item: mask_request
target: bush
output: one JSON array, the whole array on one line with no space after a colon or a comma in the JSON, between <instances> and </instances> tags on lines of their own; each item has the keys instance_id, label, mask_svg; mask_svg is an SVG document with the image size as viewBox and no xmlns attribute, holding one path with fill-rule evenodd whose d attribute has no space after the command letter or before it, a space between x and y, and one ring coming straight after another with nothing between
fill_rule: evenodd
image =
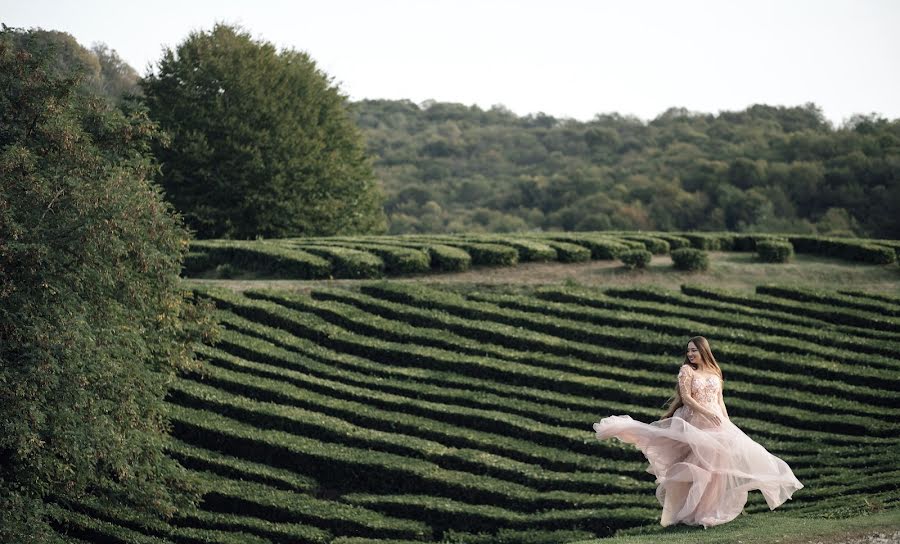
<instances>
[{"instance_id":1,"label":"bush","mask_svg":"<svg viewBox=\"0 0 900 544\"><path fill-rule=\"evenodd\" d=\"M620 254L619 258L628 269L645 268L652 258L652 253L647 250L628 250Z\"/></svg>"},{"instance_id":2,"label":"bush","mask_svg":"<svg viewBox=\"0 0 900 544\"><path fill-rule=\"evenodd\" d=\"M196 342L213 337L212 307L195 306L178 278L190 236L152 179L157 166L148 152L151 142L162 136L140 106L128 100L119 109L104 98L88 94L79 86L80 73L52 75L58 56L55 51L28 51L15 43L29 44L29 34L5 27L0 32L0 385L0 542L50 541L46 499L62 503L82 497L85 492L108 493L133 509L168 514L199 500L188 473L165 453L168 419L164 397L175 372L200 365L193 352Z\"/></svg>"},{"instance_id":3,"label":"bush","mask_svg":"<svg viewBox=\"0 0 900 544\"><path fill-rule=\"evenodd\" d=\"M794 253L793 247L790 242L781 240L762 240L757 242L756 247L758 256L762 261L776 263L788 262L793 257Z\"/></svg>"},{"instance_id":4,"label":"bush","mask_svg":"<svg viewBox=\"0 0 900 544\"><path fill-rule=\"evenodd\" d=\"M671 252L671 257L673 262L674 268L681 270L694 271L698 271L707 270L709 266L708 254L701 250L693 248L681 248Z\"/></svg>"}]
</instances>

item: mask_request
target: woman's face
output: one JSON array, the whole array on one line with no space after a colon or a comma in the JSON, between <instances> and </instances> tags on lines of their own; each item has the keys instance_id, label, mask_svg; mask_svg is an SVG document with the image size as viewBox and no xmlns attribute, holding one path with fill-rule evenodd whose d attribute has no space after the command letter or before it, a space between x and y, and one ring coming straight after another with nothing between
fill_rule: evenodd
<instances>
[{"instance_id":1,"label":"woman's face","mask_svg":"<svg viewBox=\"0 0 900 544\"><path fill-rule=\"evenodd\" d=\"M694 364L700 364L701 358L699 351L694 343L695 342L689 342L687 346L687 356L690 362Z\"/></svg>"}]
</instances>

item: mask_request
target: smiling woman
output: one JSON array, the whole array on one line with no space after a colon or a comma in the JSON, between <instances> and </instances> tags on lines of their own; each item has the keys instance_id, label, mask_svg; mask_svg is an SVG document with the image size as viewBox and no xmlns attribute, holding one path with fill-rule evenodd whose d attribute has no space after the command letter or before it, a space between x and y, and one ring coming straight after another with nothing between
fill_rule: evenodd
<instances>
[{"instance_id":1,"label":"smiling woman","mask_svg":"<svg viewBox=\"0 0 900 544\"><path fill-rule=\"evenodd\" d=\"M657 489L656 496L663 508L660 523L664 526L680 523L707 527L726 523L741 514L750 490L761 490L770 509L774 509L792 497L794 492L804 487L783 460L771 454L732 423L728 416L722 391L722 373L705 337L697 336L688 341L684 360L678 374L676 392L667 410L660 420L648 424L636 421L627 415L609 416L592 425L598 439L614 438L635 445L643 452L650 464L648 471L656 476Z\"/></svg>"}]
</instances>

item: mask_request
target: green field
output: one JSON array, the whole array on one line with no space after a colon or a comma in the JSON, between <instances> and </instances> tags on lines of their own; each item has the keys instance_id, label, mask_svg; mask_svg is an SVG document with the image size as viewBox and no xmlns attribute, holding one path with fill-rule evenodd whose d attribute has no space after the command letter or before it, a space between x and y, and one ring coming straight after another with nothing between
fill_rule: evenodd
<instances>
[{"instance_id":1,"label":"green field","mask_svg":"<svg viewBox=\"0 0 900 544\"><path fill-rule=\"evenodd\" d=\"M490 281L372 280L300 282L272 290L276 282L191 281L187 284L214 301L224 331L218 344L202 348L205 369L179 378L168 398L176 441L170 453L207 485L201 507L165 523L144 519L113 505L88 502L56 510L58 528L82 542L314 542L343 544L419 542L512 543L611 542L807 542L798 535L826 541L900 527L900 305L897 264L870 265L807 255L785 265L754 264L747 253L725 251L704 274L673 275L660 252L649 269L627 273L614 266L601 267L591 281L520 281L512 267L483 269L484 274L508 273ZM743 516L719 528L660 527L655 485L640 451L614 440L597 442L590 424L609 414L629 414L642 421L656 420L673 388L687 337L699 334L708 337L725 374L725 399L734 422L769 451L785 460L805 486L776 511L769 511L760 493L752 493ZM729 265L743 279L708 281ZM753 266L794 268L781 277L752 270ZM563 271L592 262L543 263ZM846 267L846 275L831 276L830 266Z\"/></svg>"}]
</instances>

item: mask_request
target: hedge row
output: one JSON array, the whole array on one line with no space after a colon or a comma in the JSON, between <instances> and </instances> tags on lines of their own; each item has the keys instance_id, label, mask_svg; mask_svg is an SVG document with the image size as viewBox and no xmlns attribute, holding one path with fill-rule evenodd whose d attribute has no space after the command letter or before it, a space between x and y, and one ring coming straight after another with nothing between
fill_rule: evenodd
<instances>
[{"instance_id":1,"label":"hedge row","mask_svg":"<svg viewBox=\"0 0 900 544\"><path fill-rule=\"evenodd\" d=\"M573 412L570 418L559 418L563 423L572 425L576 427L595 417L598 411L605 413L628 413L638 415L648 409L640 405L628 406L621 410L612 410L601 407L607 404L602 402L599 406L578 412ZM810 441L799 443L792 443L784 442L777 446L787 451L805 451L816 453L820 452L821 445L811 447ZM780 427L770 421L762 424L764 434L770 434L773 428L777 434L792 439L796 439L796 430ZM543 456L547 463L554 463L569 458L572 454L567 450L557 450L555 454L551 451L538 453L537 459ZM638 472L637 464L618 462L613 463L612 467L622 474L634 474ZM817 440L823 443L831 442L829 435L813 431L807 434L808 440ZM740 425L753 432L760 432L753 420L748 421L742 420ZM493 443L473 443L472 446L483 450L494 451ZM604 467L609 466L605 461L610 457L607 453L597 461L598 465L595 469L610 470ZM413 391L406 394L411 398L427 398L422 391L416 391L414 387L409 387ZM414 426L411 430L407 429L409 433L422 434L422 428ZM578 468L578 464L571 466L561 466L559 470L570 470ZM363 390L361 400L365 402L372 402L366 398L365 390ZM450 395L458 395L458 390L454 389L446 392ZM855 438L852 442L853 447L858 447L860 441ZM364 376L357 382L364 386L366 382ZM380 384L385 380L372 381L370 377L369 383ZM259 358L252 350L247 356ZM266 363L276 365L279 361L271 360ZM280 373L277 379L289 379ZM586 461L585 466L590 466L591 462L589 457ZM397 408L397 402L392 406L388 405L387 408ZM875 441L875 439L864 439L866 443ZM651 414L649 419L653 419L659 414ZM438 431L447 431L443 427L437 427ZM382 423L376 420L372 424L377 425ZM434 438L441 439L440 434ZM503 452L504 455L509 455L509 452ZM526 461L534 462L531 458ZM332 390L327 393L334 394ZM225 347L232 350L231 346ZM303 372L307 372L306 367ZM444 438L445 443L448 438ZM524 446L528 450L528 445ZM549 468L545 463L545 468Z\"/></svg>"},{"instance_id":2,"label":"hedge row","mask_svg":"<svg viewBox=\"0 0 900 544\"><path fill-rule=\"evenodd\" d=\"M759 294L791 299L802 302L810 302L833 305L838 307L864 311L880 315L896 317L900 316L900 304L895 304L876 301L861 301L854 297L832 292L807 288L791 287L772 285L762 285L756 287L755 291Z\"/></svg>"},{"instance_id":3,"label":"hedge row","mask_svg":"<svg viewBox=\"0 0 900 544\"><path fill-rule=\"evenodd\" d=\"M658 415L659 410L602 399L594 399L552 392L537 388L519 386L454 372L393 365L387 361L379 362L344 353L332 352L320 346L308 347L308 341L288 333L235 316L229 319L228 326L246 335L253 335L291 353L282 359L268 359L262 362L287 369L301 366L304 373L380 391L443 402L451 401L467 407L501 409L512 414L521 415L552 425L577 425L592 417L600 410L631 412L649 418ZM545 467L563 470L576 469L580 466L631 475L640 468L638 464L604 458L596 459L573 453L548 457L549 452L528 453L532 448L519 452L509 448L498 452L531 464L542 460ZM220 347L260 360L262 354L227 343ZM465 438L455 435L443 439L458 440ZM314 360L302 354L316 354ZM457 444L462 447L479 444Z\"/></svg>"},{"instance_id":4,"label":"hedge row","mask_svg":"<svg viewBox=\"0 0 900 544\"><path fill-rule=\"evenodd\" d=\"M458 353L445 350L429 350L398 343L374 342L369 338L348 333L340 334L329 327L328 337L330 342L339 341L341 350L354 352L385 364L411 364L424 355L428 358L420 360L430 367L452 370L481 378L488 377L518 382L517 375L523 373L557 391L561 389L567 392L585 392L591 395L601 394L606 398L618 398L627 402L657 403L671 392L669 387L648 388L643 400L637 400L637 385L628 392L623 392L618 381L585 377L566 372L550 371L544 365L536 367L519 364L511 364L481 357L468 357L461 360ZM289 313L282 318L276 317L278 310L263 312L256 317L269 321L278 320L277 326L305 335L297 326L297 320L306 319L295 312ZM740 409L752 415L761 408L754 402L748 402ZM634 376L635 371L614 369L620 372L622 376ZM591 389L581 390L584 381L594 384ZM661 383L671 384L673 378L667 375ZM474 362L472 371L460 362ZM502 368L504 378L499 378L494 373ZM772 432L779 432L780 427L773 423ZM763 421L772 421L766 410ZM529 359L529 353L522 353L522 359ZM232 310L245 313L247 308ZM388 349L376 349L384 344ZM549 376L545 381L542 377L543 373ZM858 435L855 440L866 440ZM631 361L624 355L622 361ZM565 361L570 364L579 364Z\"/></svg>"},{"instance_id":5,"label":"hedge row","mask_svg":"<svg viewBox=\"0 0 900 544\"><path fill-rule=\"evenodd\" d=\"M669 352L681 345L683 338L661 333L650 332L645 329L630 329L625 326L588 325L533 313L504 309L492 304L472 302L457 294L409 285L371 285L360 286L364 293L396 302L442 310L464 318L458 330L479 335L477 339L509 344L515 349L535 349L590 359L604 353L599 346L611 346L629 351L633 366L645 362L646 358L634 359L634 352L652 354ZM771 360L776 354L752 347L726 344L730 358L737 370L745 366L750 376L764 377L758 370L791 371L792 385L803 385L803 376L831 377L840 380L830 384L824 384L819 381L809 384L813 391L820 391L831 386L836 391L852 391L849 398L865 393L865 389L842 383L846 381L854 382L868 389L892 391L900 388L900 378L894 373L872 368L845 368L814 357L794 356L790 368ZM641 319L641 315L622 316L620 312L606 312L595 310L605 321L622 320L622 325ZM519 339L522 327L544 335L537 343ZM508 326L502 332L493 333L485 327L485 322L494 322ZM648 369L671 368L673 363L660 362L642 366ZM468 320L478 320L477 325L470 324L465 328ZM806 368L798 369L793 365L801 363ZM587 341L599 347L583 345ZM775 383L783 384L781 376ZM560 339L569 340L561 344Z\"/></svg>"},{"instance_id":6,"label":"hedge row","mask_svg":"<svg viewBox=\"0 0 900 544\"><path fill-rule=\"evenodd\" d=\"M333 245L320 245L295 243L291 245L292 248L316 255L331 262L331 277L351 279L362 278L379 278L385 276L385 263L381 258L367 251Z\"/></svg>"},{"instance_id":7,"label":"hedge row","mask_svg":"<svg viewBox=\"0 0 900 544\"><path fill-rule=\"evenodd\" d=\"M759 308L773 308L787 312L799 312L807 316L831 323L849 325L863 328L868 327L891 333L893 335L900 333L900 320L889 316L882 316L874 313L845 308L836 307L832 305L807 302L802 302L758 294L753 297L742 297L724 290L704 287L695 285L683 284L680 289L684 294L703 297L730 302L739 301L744 304Z\"/></svg>"},{"instance_id":8,"label":"hedge row","mask_svg":"<svg viewBox=\"0 0 900 544\"><path fill-rule=\"evenodd\" d=\"M384 273L391 275L403 275L429 272L431 268L431 256L426 252L419 249L407 248L383 244L364 242L350 242L336 241L320 242L311 241L307 242L295 242L295 247L303 248L312 248L331 247L353 249L373 254L380 258L384 264ZM312 252L311 249L306 250Z\"/></svg>"},{"instance_id":9,"label":"hedge row","mask_svg":"<svg viewBox=\"0 0 900 544\"><path fill-rule=\"evenodd\" d=\"M170 404L174 435L184 441L246 459L288 469L300 467L306 472L329 474L329 487L353 486L369 476L368 469L376 469L379 477L389 477L383 471L389 466L396 468L395 475L403 475L403 481L394 480L392 485L399 487L429 473L428 464L381 452L355 449L276 430L261 429L206 410L199 410L177 404ZM205 473L205 479L213 484L204 496L203 508L214 512L247 515L279 523L287 522L308 524L339 534L380 534L386 537L421 538L431 532L425 523L391 518L368 510L252 482L232 480Z\"/></svg>"},{"instance_id":10,"label":"hedge row","mask_svg":"<svg viewBox=\"0 0 900 544\"><path fill-rule=\"evenodd\" d=\"M827 323L817 319L749 307L729 302L707 301L701 297L692 297L671 290L649 286L635 287L616 287L606 288L602 291L582 288L561 288L550 286L536 290L535 297L562 302L569 302L609 309L634 309L647 314L662 317L684 317L695 320L700 323L735 327L748 331L759 332L808 341L805 347L814 352L819 352L814 346L831 347L846 351L879 355L892 360L900 350L900 342L874 338L858 338L856 328ZM879 357L875 364L883 366ZM700 313L690 309L700 309Z\"/></svg>"},{"instance_id":11,"label":"hedge row","mask_svg":"<svg viewBox=\"0 0 900 544\"><path fill-rule=\"evenodd\" d=\"M307 376L299 372L222 354L213 359L209 377L203 381L222 391L284 405L284 408L265 410L270 419L259 422L258 426L273 428L285 417L277 413L290 413L290 420L285 423L293 430L302 429L304 435L362 448L372 448L430 461L443 468L485 474L537 489L552 489L565 485L567 489L620 491L642 486L637 480L596 472L558 472L546 469L535 470L535 465L509 459L497 454L484 455L489 449L515 449L535 456L554 452L544 444L554 445L552 438L536 438L538 444L531 445L514 437L508 439L462 417L475 410L417 400L414 408L401 411L408 398ZM235 405L217 411L223 415L238 418L251 423L237 400ZM197 396L198 385L180 384L179 394ZM565 436L560 432L556 440L558 449L568 452ZM440 416L441 408L454 413L458 419ZM495 414L482 410L473 414L483 419ZM509 425L522 427L529 422L511 421ZM611 445L610 450L626 450L622 446ZM633 474L639 474L638 464L633 464ZM275 358L274 352L261 356ZM295 417L304 417L294 424ZM239 412L245 416L232 415Z\"/></svg>"},{"instance_id":12,"label":"hedge row","mask_svg":"<svg viewBox=\"0 0 900 544\"><path fill-rule=\"evenodd\" d=\"M797 253L806 253L874 264L890 264L897 262L897 255L893 248L875 243L867 240L834 238L825 237L792 235L787 237Z\"/></svg>"},{"instance_id":13,"label":"hedge row","mask_svg":"<svg viewBox=\"0 0 900 544\"><path fill-rule=\"evenodd\" d=\"M475 473L445 469L429 461L384 451L319 440L294 431L285 431L293 424L302 428L304 421L300 412L292 415L292 407L251 400L210 388L201 397L188 394L176 400L179 409L193 414L189 423L182 422L182 412L177 412L175 430L179 436L189 435L196 442L234 443L234 453L243 456L271 455L270 463L278 465L288 462L281 450L290 450L294 457L294 465L327 478L329 488L340 494L362 490L374 493L436 493L449 498L486 504L499 503L519 512L531 514L550 508L565 507L575 503L596 506L624 501L626 505L638 502L648 504L649 500L641 495L653 491L652 482L646 482L630 487L634 494L600 496L595 492L577 492L558 490L544 492L513 482ZM378 529L391 525L390 520L378 520L378 527L368 514L331 502L248 482L239 482L243 489L266 489L260 496L296 497L290 502L292 511L277 518L264 515L256 515L272 521L300 521L338 532L335 524L342 516L345 524L353 522L352 514L362 519L357 523ZM267 505L236 490L227 494ZM214 504L206 508L218 511L231 510L231 505L217 508ZM278 421L260 427L267 415ZM221 416L219 408L229 409L229 417ZM218 485L210 492L222 494L222 487ZM214 501L205 495L204 506ZM204 416L210 421L199 421ZM192 405L205 405L199 409Z\"/></svg>"},{"instance_id":14,"label":"hedge row","mask_svg":"<svg viewBox=\"0 0 900 544\"><path fill-rule=\"evenodd\" d=\"M606 318L607 310L577 302L536 301L513 295L474 292L467 295L470 300L489 303L519 311L554 315L567 320L591 323ZM749 337L747 333L739 328L719 327L711 325L692 329L703 329L704 333L715 339L716 352L726 356L735 355L729 351L743 348L745 343L750 342L764 350L789 349L798 353L808 353L802 349L805 342L793 341L789 338L766 336ZM900 410L870 405L852 397L853 391L843 390L849 399L837 402L829 398L829 408L865 416L893 420L900 417ZM657 332L677 334L689 330L689 321L680 321L676 318L664 321L643 318L643 314L636 314L633 325L644 325L646 330ZM851 357L842 350L827 349L811 350L815 355L825 355L832 359L856 364L855 359L859 358L858 364L862 365L869 361L855 354ZM883 358L886 366L885 371L894 376L900 368L900 362ZM627 319L634 314L625 314L621 317ZM880 396L876 396L876 400L886 400ZM856 372L856 367L847 367ZM873 359L879 356L870 355Z\"/></svg>"},{"instance_id":15,"label":"hedge row","mask_svg":"<svg viewBox=\"0 0 900 544\"><path fill-rule=\"evenodd\" d=\"M835 421L831 418L817 414L786 408L782 410L781 418L795 419L793 414L796 414L796 419L826 419L831 423L849 429L853 426L848 424L847 417L843 417L840 421ZM522 337L524 333L511 327L505 327L501 326L499 331L493 340L488 339L480 336L477 340L483 344L484 341L506 341L512 336ZM874 424L876 432L882 424L865 419L865 426L854 427L858 430L853 434L857 434L864 429ZM534 349L529 349L525 352L520 354L522 357L527 358L528 363L532 363L535 359ZM414 342L420 344L422 343L422 338L406 337L408 338L394 338L399 342ZM747 403L746 410L753 414L759 407L758 402L754 400L753 402ZM389 322L380 322L378 329L383 332L388 331L390 327L397 327ZM590 368L589 364L567 361L568 369L575 367L581 366L585 368ZM457 327L452 323L442 320L443 330L447 330L454 331ZM349 312L347 308L337 308L332 312L338 315L346 316ZM373 320L370 316L359 320L360 326L369 326ZM623 361L629 361L633 364L633 355L622 353L618 357ZM460 346L465 343L465 339L451 339L454 345ZM671 383L672 377L660 376L664 383ZM448 333L441 331L442 341L446 338ZM777 397L780 399L783 395L783 390L779 390ZM480 326L478 331L482 333L489 332ZM752 391L758 391L760 387L746 388ZM543 364L540 368L548 368L550 364ZM762 418L765 420L771 417L767 414ZM854 416L849 416L849 419L856 421ZM545 361L549 361L549 358L541 357ZM615 391L610 391L610 395L615 395ZM422 306L428 304L427 302L421 302ZM295 305L303 300L294 301ZM841 412L842 417L846 412ZM513 340L519 341L518 337ZM536 348L539 352L541 348Z\"/></svg>"},{"instance_id":16,"label":"hedge row","mask_svg":"<svg viewBox=\"0 0 900 544\"><path fill-rule=\"evenodd\" d=\"M308 493L314 493L320 485L313 479L289 470L275 468L265 464L250 462L184 442L173 438L166 447L168 456L176 460L184 467L198 471L213 472L223 477L253 481L286 490Z\"/></svg>"},{"instance_id":17,"label":"hedge row","mask_svg":"<svg viewBox=\"0 0 900 544\"><path fill-rule=\"evenodd\" d=\"M332 300L354 304L364 311L373 313L389 321L384 322L370 315L361 315L352 321L353 311L345 307L335 309L332 314L341 315L341 326L352 328L361 334L374 333L396 326L390 322L404 321L419 327L429 327L440 331L438 342L431 341L416 330L416 336L404 336L392 337L398 341L409 341L449 349L465 350L468 340L464 338L447 336L466 324L466 319L435 315L428 310L377 299L339 289L318 289L310 295L315 299ZM821 397L823 383L819 380L806 380L811 382L810 389L816 394L806 395L794 391L789 401L790 404L814 410L822 410L823 400L834 410L893 420L893 411L873 407L859 402L857 395L867 393L865 389L837 383L838 391L850 400L838 400L831 397ZM779 375L769 381L777 385L766 398L768 386L757 383L747 387L751 401L782 402L784 375ZM555 362L546 354L560 350L546 344L537 343L524 347L528 360L545 362L544 366L555 366ZM478 337L474 347L478 353L493 354L501 358L513 358L517 355L490 349L484 342L498 342L496 337ZM311 303L304 305L304 297L286 298L276 295L272 299L305 311L317 311ZM582 358L589 361L601 358L611 362L622 359L621 354L610 351L597 352L596 348ZM511 341L521 341L517 337L539 338L539 335L529 335L523 330L510 331L500 327L497 334L503 337L509 337ZM551 309L546 302L521 303L532 311L545 312ZM671 377L663 373L657 383L661 385L671 383ZM754 369L749 375L751 381L758 381L761 373ZM517 299L502 295L484 295L495 300L499 297L505 300ZM569 345L562 351L568 355L572 349L579 349L578 345ZM876 402L885 400L883 396L873 396ZM743 398L744 392L738 387L739 398ZM252 291L248 291L248 296L259 296ZM582 312L582 317L586 316L590 319L591 314ZM659 323L649 322L647 326L651 327ZM571 311L564 316L571 317ZM628 374L622 374L624 380Z\"/></svg>"},{"instance_id":18,"label":"hedge row","mask_svg":"<svg viewBox=\"0 0 900 544\"><path fill-rule=\"evenodd\" d=\"M201 274L208 270L222 267L227 275L242 271L268 276L308 279L316 279L327 278L332 272L332 267L329 261L313 254L300 250L289 249L279 244L261 240L251 241L227 240L193 240L190 246L190 257L185 259L183 273L189 276Z\"/></svg>"},{"instance_id":19,"label":"hedge row","mask_svg":"<svg viewBox=\"0 0 900 544\"><path fill-rule=\"evenodd\" d=\"M512 512L501 507L476 505L443 497L424 495L376 495L359 493L346 495L344 500L398 516L419 519L429 519L437 532L444 532L463 525L469 531L492 531L499 527L516 530L523 534L526 529L563 529L575 526L585 528L599 535L609 536L618 529L651 522L659 518L658 503L651 493L653 504L634 508L596 507L592 508L576 503L571 506L581 507L576 509L552 510L536 513L526 513Z\"/></svg>"},{"instance_id":20,"label":"hedge row","mask_svg":"<svg viewBox=\"0 0 900 544\"><path fill-rule=\"evenodd\" d=\"M838 292L848 296L887 303L891 305L900 305L900 296L894 296L883 293L873 293L864 291L856 290L839 289Z\"/></svg>"}]
</instances>

